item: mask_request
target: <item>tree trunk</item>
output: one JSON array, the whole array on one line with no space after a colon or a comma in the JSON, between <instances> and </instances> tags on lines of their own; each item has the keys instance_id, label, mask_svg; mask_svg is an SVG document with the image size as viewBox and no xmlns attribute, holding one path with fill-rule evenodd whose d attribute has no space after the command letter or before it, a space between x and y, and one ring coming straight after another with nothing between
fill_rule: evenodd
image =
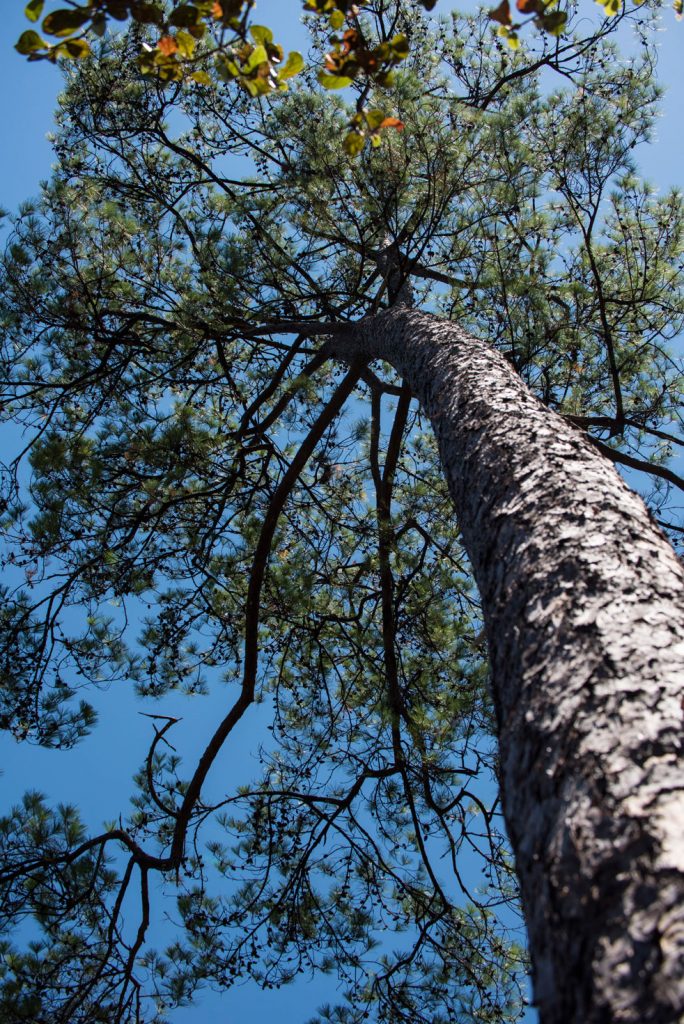
<instances>
[{"instance_id":1,"label":"tree trunk","mask_svg":"<svg viewBox=\"0 0 684 1024\"><path fill-rule=\"evenodd\" d=\"M639 497L629 490L612 466L578 431L537 401L501 355L452 324L401 305L364 323L345 344L330 343L337 355L354 353L387 360L406 379L433 424L449 486L481 596L488 638L499 733L503 807L516 861L533 962L535 995L543 1024L606 1024L616 1022L672 1024L684 1020L684 779L682 745L684 674L684 571Z\"/></svg>"}]
</instances>

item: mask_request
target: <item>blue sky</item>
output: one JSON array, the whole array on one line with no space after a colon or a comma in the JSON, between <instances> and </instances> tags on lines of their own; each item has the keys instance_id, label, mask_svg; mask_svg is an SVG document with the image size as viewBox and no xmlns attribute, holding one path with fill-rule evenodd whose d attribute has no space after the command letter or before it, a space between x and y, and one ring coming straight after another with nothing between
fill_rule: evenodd
<instances>
[{"instance_id":1,"label":"blue sky","mask_svg":"<svg viewBox=\"0 0 684 1024\"><path fill-rule=\"evenodd\" d=\"M40 788L52 801L66 800L82 806L86 819L96 825L106 818L116 818L130 791L130 771L143 760L150 737L149 721L141 717L131 695L123 691L102 693L97 701L107 723L66 760L59 752L14 747L5 737L0 738L0 765L5 773L0 782L2 797L0 812L25 788ZM27 24L22 14L23 0L3 0L3 11L2 34L4 50L0 68L0 118L4 152L0 172L0 207L14 211L21 201L37 194L39 182L49 176L52 154L47 138L60 85L59 71L44 63L29 65L10 48ZM684 90L684 25L678 25L670 11L665 10L660 37L660 78L667 91L656 141L637 155L642 171L660 190L681 182L684 147L682 143L681 103ZM260 1024L277 1015L285 1021L306 1021L322 1002L335 1000L334 979L327 978L273 992L263 992L250 985L215 998L209 994L198 1006L173 1013L176 1024L203 1024L212 1020L239 1024L249 1016L252 1024ZM257 18L273 28L277 39L290 49L302 45L297 0L260 0ZM231 752L215 773L245 771L245 782L258 768L252 749L254 738L265 727L265 711L254 710L249 728L236 736ZM193 751L200 749L221 702L220 693L199 703L194 720L183 698L183 745L188 751L188 764ZM176 711L169 700L163 711L171 715ZM438 9L447 10L452 4L442 0Z\"/></svg>"}]
</instances>

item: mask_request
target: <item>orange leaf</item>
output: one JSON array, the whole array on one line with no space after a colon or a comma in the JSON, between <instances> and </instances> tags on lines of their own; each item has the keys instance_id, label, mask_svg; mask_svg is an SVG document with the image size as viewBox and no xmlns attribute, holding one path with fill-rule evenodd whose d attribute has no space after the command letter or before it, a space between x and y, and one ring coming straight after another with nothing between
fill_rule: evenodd
<instances>
[{"instance_id":1,"label":"orange leaf","mask_svg":"<svg viewBox=\"0 0 684 1024\"><path fill-rule=\"evenodd\" d=\"M496 21L505 26L512 24L510 12L509 0L502 0L502 1L497 8L491 11L489 15L491 19Z\"/></svg>"},{"instance_id":2,"label":"orange leaf","mask_svg":"<svg viewBox=\"0 0 684 1024\"><path fill-rule=\"evenodd\" d=\"M541 8L543 10L544 6L541 0L517 0L516 5L518 10L525 14L538 12Z\"/></svg>"},{"instance_id":3,"label":"orange leaf","mask_svg":"<svg viewBox=\"0 0 684 1024\"><path fill-rule=\"evenodd\" d=\"M395 128L399 131L403 130L405 126L403 122L397 118L393 117L385 117L379 126L380 129L390 127Z\"/></svg>"},{"instance_id":4,"label":"orange leaf","mask_svg":"<svg viewBox=\"0 0 684 1024\"><path fill-rule=\"evenodd\" d=\"M172 36L166 35L159 40L157 47L164 56L168 57L177 52L178 48L177 42Z\"/></svg>"},{"instance_id":5,"label":"orange leaf","mask_svg":"<svg viewBox=\"0 0 684 1024\"><path fill-rule=\"evenodd\" d=\"M215 19L219 19L223 17L223 8L219 2L214 2L211 12Z\"/></svg>"}]
</instances>

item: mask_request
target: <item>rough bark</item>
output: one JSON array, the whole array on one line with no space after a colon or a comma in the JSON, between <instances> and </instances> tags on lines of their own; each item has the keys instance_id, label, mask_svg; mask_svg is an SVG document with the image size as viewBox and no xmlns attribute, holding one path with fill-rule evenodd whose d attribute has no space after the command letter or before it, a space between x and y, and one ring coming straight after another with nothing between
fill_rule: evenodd
<instances>
[{"instance_id":1,"label":"rough bark","mask_svg":"<svg viewBox=\"0 0 684 1024\"><path fill-rule=\"evenodd\" d=\"M492 683L498 721L504 810L517 865L533 963L535 996L543 1024L671 1024L684 1020L684 778L682 748L684 673L684 571L641 501L578 430L542 406L498 353L452 324L402 306L362 324L344 346L334 341L335 352L388 360L407 381L434 426L446 476L482 599L492 666Z\"/></svg>"}]
</instances>

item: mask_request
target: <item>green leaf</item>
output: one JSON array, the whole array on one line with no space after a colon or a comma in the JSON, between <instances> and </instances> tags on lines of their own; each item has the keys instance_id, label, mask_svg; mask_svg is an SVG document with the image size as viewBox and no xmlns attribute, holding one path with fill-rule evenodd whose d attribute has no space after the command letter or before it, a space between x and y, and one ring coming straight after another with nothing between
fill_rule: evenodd
<instances>
[{"instance_id":1,"label":"green leaf","mask_svg":"<svg viewBox=\"0 0 684 1024\"><path fill-rule=\"evenodd\" d=\"M243 73L249 73L263 63L268 62L268 56L265 47L262 45L257 45L254 49L241 69Z\"/></svg>"},{"instance_id":2,"label":"green leaf","mask_svg":"<svg viewBox=\"0 0 684 1024\"><path fill-rule=\"evenodd\" d=\"M394 84L395 76L393 72L390 69L389 71L381 72L374 76L375 84L382 87L389 88Z\"/></svg>"},{"instance_id":3,"label":"green leaf","mask_svg":"<svg viewBox=\"0 0 684 1024\"><path fill-rule=\"evenodd\" d=\"M106 17L102 14L98 14L93 19L91 25L91 29L97 37L102 37L106 30Z\"/></svg>"},{"instance_id":4,"label":"green leaf","mask_svg":"<svg viewBox=\"0 0 684 1024\"><path fill-rule=\"evenodd\" d=\"M30 2L26 5L24 13L28 20L35 22L40 18L44 5L44 0L30 0Z\"/></svg>"},{"instance_id":5,"label":"green leaf","mask_svg":"<svg viewBox=\"0 0 684 1024\"><path fill-rule=\"evenodd\" d=\"M402 60L406 58L410 52L408 40L406 36L401 34L395 36L389 41L389 45L394 55L398 58Z\"/></svg>"},{"instance_id":6,"label":"green leaf","mask_svg":"<svg viewBox=\"0 0 684 1024\"><path fill-rule=\"evenodd\" d=\"M131 16L133 20L141 24L149 24L162 25L164 21L164 15L163 8L157 3L139 3L131 7Z\"/></svg>"},{"instance_id":7,"label":"green leaf","mask_svg":"<svg viewBox=\"0 0 684 1024\"><path fill-rule=\"evenodd\" d=\"M231 81L239 76L240 70L236 63L226 56L222 54L216 57L215 65L217 72L222 81L226 82Z\"/></svg>"},{"instance_id":8,"label":"green leaf","mask_svg":"<svg viewBox=\"0 0 684 1024\"><path fill-rule=\"evenodd\" d=\"M249 92L251 96L266 95L272 92L274 87L270 78L265 76L261 77L253 78L245 78L241 79L241 83Z\"/></svg>"},{"instance_id":9,"label":"green leaf","mask_svg":"<svg viewBox=\"0 0 684 1024\"><path fill-rule=\"evenodd\" d=\"M32 30L28 30L22 33L14 47L21 55L27 55L48 47L49 44L38 35L38 33Z\"/></svg>"},{"instance_id":10,"label":"green leaf","mask_svg":"<svg viewBox=\"0 0 684 1024\"><path fill-rule=\"evenodd\" d=\"M323 87L330 90L343 88L351 84L353 79L347 77L329 74L319 70L318 77L318 81Z\"/></svg>"},{"instance_id":11,"label":"green leaf","mask_svg":"<svg viewBox=\"0 0 684 1024\"><path fill-rule=\"evenodd\" d=\"M168 23L175 27L189 28L197 25L201 19L200 11L193 4L180 4L171 14Z\"/></svg>"},{"instance_id":12,"label":"green leaf","mask_svg":"<svg viewBox=\"0 0 684 1024\"><path fill-rule=\"evenodd\" d=\"M568 16L566 11L555 11L544 15L539 18L539 22L544 30L554 35L561 35L564 30Z\"/></svg>"},{"instance_id":13,"label":"green leaf","mask_svg":"<svg viewBox=\"0 0 684 1024\"><path fill-rule=\"evenodd\" d=\"M174 81L182 81L183 77L183 67L178 63L170 62L162 66L161 66L156 69L156 73L160 81L165 84Z\"/></svg>"},{"instance_id":14,"label":"green leaf","mask_svg":"<svg viewBox=\"0 0 684 1024\"><path fill-rule=\"evenodd\" d=\"M604 12L607 17L613 17L620 11L620 0L596 0L597 3L604 8Z\"/></svg>"},{"instance_id":15,"label":"green leaf","mask_svg":"<svg viewBox=\"0 0 684 1024\"><path fill-rule=\"evenodd\" d=\"M188 59L192 57L196 46L196 41L190 33L181 30L176 33L175 39L177 46L179 55L184 58Z\"/></svg>"},{"instance_id":16,"label":"green leaf","mask_svg":"<svg viewBox=\"0 0 684 1024\"><path fill-rule=\"evenodd\" d=\"M200 84L209 86L212 84L212 80L210 76L207 72L201 70L189 75L190 79Z\"/></svg>"},{"instance_id":17,"label":"green leaf","mask_svg":"<svg viewBox=\"0 0 684 1024\"><path fill-rule=\"evenodd\" d=\"M292 51L288 56L287 60L282 67L278 69L278 77L281 79L287 79L293 77L301 72L305 66L305 62L301 54L296 51Z\"/></svg>"},{"instance_id":18,"label":"green leaf","mask_svg":"<svg viewBox=\"0 0 684 1024\"><path fill-rule=\"evenodd\" d=\"M125 21L129 15L129 4L128 0L106 0L107 13L116 20Z\"/></svg>"},{"instance_id":19,"label":"green leaf","mask_svg":"<svg viewBox=\"0 0 684 1024\"><path fill-rule=\"evenodd\" d=\"M363 149L365 145L365 136L359 132L353 131L346 135L343 144L343 148L348 155L354 157L358 155Z\"/></svg>"},{"instance_id":20,"label":"green leaf","mask_svg":"<svg viewBox=\"0 0 684 1024\"><path fill-rule=\"evenodd\" d=\"M71 35L79 29L89 21L92 15L88 11L60 9L47 15L43 21L42 25L42 29L48 34L60 37Z\"/></svg>"},{"instance_id":21,"label":"green leaf","mask_svg":"<svg viewBox=\"0 0 684 1024\"><path fill-rule=\"evenodd\" d=\"M330 28L334 31L338 30L344 25L345 17L344 12L338 9L334 11L330 14L329 21Z\"/></svg>"},{"instance_id":22,"label":"green leaf","mask_svg":"<svg viewBox=\"0 0 684 1024\"><path fill-rule=\"evenodd\" d=\"M385 112L378 108L374 108L365 112L365 120L371 130L373 131L380 127L385 117L384 113Z\"/></svg>"},{"instance_id":23,"label":"green leaf","mask_svg":"<svg viewBox=\"0 0 684 1024\"><path fill-rule=\"evenodd\" d=\"M88 56L92 52L88 43L85 39L76 39L74 40L66 40L58 45L54 50L57 56L69 59L82 59Z\"/></svg>"},{"instance_id":24,"label":"green leaf","mask_svg":"<svg viewBox=\"0 0 684 1024\"><path fill-rule=\"evenodd\" d=\"M250 28L250 33L255 42L265 46L273 42L273 32L268 27L260 25L252 25Z\"/></svg>"}]
</instances>

